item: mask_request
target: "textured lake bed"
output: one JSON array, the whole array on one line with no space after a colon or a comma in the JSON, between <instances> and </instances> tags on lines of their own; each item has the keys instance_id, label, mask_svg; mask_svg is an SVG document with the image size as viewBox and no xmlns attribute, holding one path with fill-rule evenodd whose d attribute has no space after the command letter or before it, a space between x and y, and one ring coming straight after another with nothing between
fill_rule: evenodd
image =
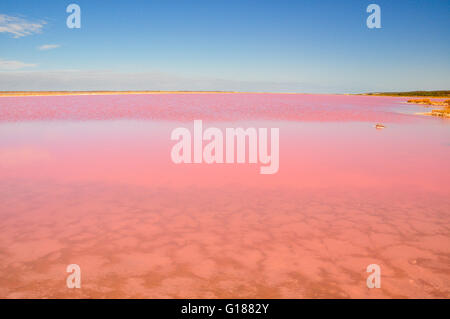
<instances>
[{"instance_id":1,"label":"textured lake bed","mask_svg":"<svg viewBox=\"0 0 450 319\"><path fill-rule=\"evenodd\" d=\"M417 298L450 298L450 124L449 120L413 115L404 98L331 95L264 94L151 94L139 95L1 97L0 105L0 298L62 298L79 297L146 298ZM195 119L202 120L205 127L276 127L280 129L280 168L275 175L259 175L259 164L174 164L169 157L174 141L169 140L171 131L180 126L191 127ZM67 289L66 266L78 263L82 274L82 289ZM381 289L368 289L366 266L377 263L381 268ZM375 123L383 123L387 128L375 130Z\"/></svg>"}]
</instances>

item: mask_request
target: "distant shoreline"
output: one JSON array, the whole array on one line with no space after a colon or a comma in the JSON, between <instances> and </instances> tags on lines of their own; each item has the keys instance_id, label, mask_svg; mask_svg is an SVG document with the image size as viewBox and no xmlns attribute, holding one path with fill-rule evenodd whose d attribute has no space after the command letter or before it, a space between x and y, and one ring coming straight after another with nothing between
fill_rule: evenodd
<instances>
[{"instance_id":1,"label":"distant shoreline","mask_svg":"<svg viewBox=\"0 0 450 319\"><path fill-rule=\"evenodd\" d=\"M449 98L450 96L450 90L436 90L434 91L418 91L396 92L383 92L367 93L357 94L355 95L374 96L382 96L403 97L416 97L421 98L419 97L436 98Z\"/></svg>"},{"instance_id":2,"label":"distant shoreline","mask_svg":"<svg viewBox=\"0 0 450 319\"><path fill-rule=\"evenodd\" d=\"M93 95L127 95L150 94L297 94L301 95L310 94L320 94L318 93L308 93L286 92L251 92L229 91L0 91L0 97L10 97L33 96L70 96ZM328 93L334 95L354 95L352 94L348 94ZM321 94L327 94L326 92Z\"/></svg>"},{"instance_id":3,"label":"distant shoreline","mask_svg":"<svg viewBox=\"0 0 450 319\"><path fill-rule=\"evenodd\" d=\"M144 94L206 94L229 93L238 93L240 92L224 91L0 91L0 97L7 97L30 96L67 96L90 95L121 95Z\"/></svg>"},{"instance_id":4,"label":"distant shoreline","mask_svg":"<svg viewBox=\"0 0 450 319\"><path fill-rule=\"evenodd\" d=\"M418 98L422 97L433 98L450 98L450 90L434 91L421 91L399 92L387 92L365 93L310 93L288 92L250 92L228 91L151 91L147 90L141 91L108 91L102 90L104 91L0 91L0 97L10 97L33 96L69 96L92 95L120 95L155 94L319 94L342 95L367 96L384 96L399 97Z\"/></svg>"}]
</instances>

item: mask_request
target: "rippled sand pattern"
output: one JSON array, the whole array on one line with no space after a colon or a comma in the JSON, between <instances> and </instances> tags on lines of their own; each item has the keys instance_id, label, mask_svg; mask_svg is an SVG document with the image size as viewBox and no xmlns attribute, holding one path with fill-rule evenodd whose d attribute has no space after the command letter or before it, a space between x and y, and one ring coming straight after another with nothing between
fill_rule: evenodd
<instances>
[{"instance_id":1,"label":"rippled sand pattern","mask_svg":"<svg viewBox=\"0 0 450 319\"><path fill-rule=\"evenodd\" d=\"M274 110L276 122L265 122L267 114L256 111L260 95L235 95L240 104L247 104L245 114L251 109L256 112L250 119L262 120L247 125L280 128L280 172L272 176L259 176L257 167L250 165L176 165L170 162L170 130L201 113L176 115L173 120L165 119L162 110L158 119L130 113L137 121L126 121L121 117L89 119L89 112L73 118L63 110L53 119L40 105L42 98L48 106L61 100L51 97L3 98L0 104L0 298L382 298L450 298L450 203L449 182L450 138L448 122L389 111L398 104L398 99L323 96L315 98L325 103L332 119L311 104L315 96L273 96L274 103L293 104L287 113ZM70 264L81 265L82 289L68 289L66 267ZM241 125L230 110L230 118L210 112L205 104L204 113L210 115L212 126L235 127ZM381 265L381 289L369 289L366 285L368 264ZM381 119L387 128L376 132L371 121ZM23 99L28 99L28 112L14 110L14 103L23 108ZM141 106L139 95L134 102L147 112L159 114L149 106ZM185 105L203 98L193 95L192 99L180 98ZM122 99L110 102L124 109ZM294 114L296 109L302 110L306 118ZM43 111L41 120L33 114ZM97 107L93 98L91 108Z\"/></svg>"}]
</instances>

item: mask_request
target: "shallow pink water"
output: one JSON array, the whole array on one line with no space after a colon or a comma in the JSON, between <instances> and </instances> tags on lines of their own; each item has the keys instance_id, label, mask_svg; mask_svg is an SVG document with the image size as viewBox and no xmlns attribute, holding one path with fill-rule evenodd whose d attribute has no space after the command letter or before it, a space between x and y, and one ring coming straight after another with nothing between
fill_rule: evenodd
<instances>
[{"instance_id":1,"label":"shallow pink water","mask_svg":"<svg viewBox=\"0 0 450 319\"><path fill-rule=\"evenodd\" d=\"M181 298L226 297L287 298L322 297L450 297L450 169L450 121L413 115L418 107L402 104L403 98L356 96L265 94L162 94L150 95L36 97L0 98L0 297L177 297ZM194 119L202 119L204 127L280 127L280 169L276 175L259 175L259 164L172 164L169 152L175 143L169 139L172 129L182 126L192 129ZM77 263L82 269L82 289L66 288L66 266ZM380 289L367 289L368 264L380 264L382 273ZM386 124L385 130L375 130L374 123Z\"/></svg>"}]
</instances>

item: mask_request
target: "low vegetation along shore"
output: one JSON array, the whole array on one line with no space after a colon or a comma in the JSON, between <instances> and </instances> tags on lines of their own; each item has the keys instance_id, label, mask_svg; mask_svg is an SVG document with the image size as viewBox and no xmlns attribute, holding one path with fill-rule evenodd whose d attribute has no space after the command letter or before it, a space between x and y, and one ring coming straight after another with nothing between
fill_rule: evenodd
<instances>
[{"instance_id":1,"label":"low vegetation along shore","mask_svg":"<svg viewBox=\"0 0 450 319\"><path fill-rule=\"evenodd\" d=\"M383 92L369 93L365 93L362 95L380 96L384 96L405 97L418 97L439 98L450 98L450 90L439 90L435 91L418 91L396 92Z\"/></svg>"}]
</instances>

